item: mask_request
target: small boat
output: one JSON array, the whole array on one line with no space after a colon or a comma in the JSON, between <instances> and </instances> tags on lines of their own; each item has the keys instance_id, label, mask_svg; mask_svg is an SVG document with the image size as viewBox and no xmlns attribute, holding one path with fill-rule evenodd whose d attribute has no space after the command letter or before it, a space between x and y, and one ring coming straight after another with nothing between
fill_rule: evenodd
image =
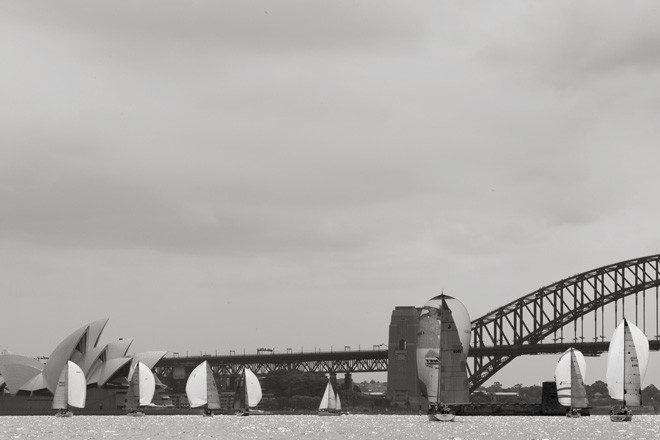
<instances>
[{"instance_id":1,"label":"small boat","mask_svg":"<svg viewBox=\"0 0 660 440\"><path fill-rule=\"evenodd\" d=\"M71 361L67 361L60 375L53 399L52 408L58 411L54 414L58 417L71 417L74 413L69 410L69 406L80 408L84 408L86 399L86 392L87 386L85 377L83 371L78 365Z\"/></svg>"},{"instance_id":2,"label":"small boat","mask_svg":"<svg viewBox=\"0 0 660 440\"><path fill-rule=\"evenodd\" d=\"M318 410L318 416L338 416L342 415L341 406L341 402L339 394L335 392L335 391L330 379L329 379L322 398Z\"/></svg>"},{"instance_id":3,"label":"small boat","mask_svg":"<svg viewBox=\"0 0 660 440\"><path fill-rule=\"evenodd\" d=\"M577 418L581 417L580 409L589 407L587 395L584 384L584 380L586 372L586 363L584 357L580 351L571 347L561 355L555 369L555 379L556 383L558 400L561 405L568 407L566 416L570 418Z\"/></svg>"},{"instance_id":4,"label":"small boat","mask_svg":"<svg viewBox=\"0 0 660 440\"><path fill-rule=\"evenodd\" d=\"M427 413L429 421L453 421L455 417L450 405L469 403L469 388L466 363L470 340L471 324L468 312L461 302L443 293L429 300L422 309L418 326L417 353L417 367L423 395L428 399L429 405Z\"/></svg>"},{"instance_id":5,"label":"small boat","mask_svg":"<svg viewBox=\"0 0 660 440\"><path fill-rule=\"evenodd\" d=\"M191 408L203 407L204 411L202 415L210 417L214 415L213 411L221 408L218 390L212 370L207 361L204 361L195 368L191 373L187 381L185 390Z\"/></svg>"},{"instance_id":6,"label":"small boat","mask_svg":"<svg viewBox=\"0 0 660 440\"><path fill-rule=\"evenodd\" d=\"M645 374L649 355L649 344L646 335L636 326L624 318L615 330L609 345L607 363L607 371L606 375L609 395L613 399L622 402L621 406L611 409L610 414L611 421L618 422L631 421L633 415L632 410L629 406L642 406L641 391L641 383Z\"/></svg>"},{"instance_id":7,"label":"small boat","mask_svg":"<svg viewBox=\"0 0 660 440\"><path fill-rule=\"evenodd\" d=\"M239 379L239 385L234 398L234 406L235 414L241 416L248 416L252 412L257 413L254 409L262 399L262 390L257 377L249 368L245 367Z\"/></svg>"},{"instance_id":8,"label":"small boat","mask_svg":"<svg viewBox=\"0 0 660 440\"><path fill-rule=\"evenodd\" d=\"M131 370L129 377L130 383L126 395L126 401L125 408L128 416L137 417L145 416L145 408L151 404L155 391L155 378L149 367L139 361Z\"/></svg>"}]
</instances>

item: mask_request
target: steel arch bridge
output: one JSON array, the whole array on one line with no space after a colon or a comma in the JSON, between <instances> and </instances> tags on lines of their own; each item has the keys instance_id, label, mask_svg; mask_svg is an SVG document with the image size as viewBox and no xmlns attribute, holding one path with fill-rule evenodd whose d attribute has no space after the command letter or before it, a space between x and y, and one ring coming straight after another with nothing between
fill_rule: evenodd
<instances>
[{"instance_id":1,"label":"steel arch bridge","mask_svg":"<svg viewBox=\"0 0 660 440\"><path fill-rule=\"evenodd\" d=\"M605 331L606 325L606 308L608 319L613 308L614 320L607 319L608 325L616 323L625 315L632 320L634 315L635 322L647 335L647 292L655 293L655 311L651 314L655 319L655 334L651 341L651 348L660 349L658 322L658 288L660 284L660 254L620 262L578 274L537 290L472 321L471 365L468 366L471 390L475 390L516 357L525 354L555 353L565 350L568 346L583 347L590 354L601 353L607 350ZM634 306L630 304L634 296Z\"/></svg>"}]
</instances>

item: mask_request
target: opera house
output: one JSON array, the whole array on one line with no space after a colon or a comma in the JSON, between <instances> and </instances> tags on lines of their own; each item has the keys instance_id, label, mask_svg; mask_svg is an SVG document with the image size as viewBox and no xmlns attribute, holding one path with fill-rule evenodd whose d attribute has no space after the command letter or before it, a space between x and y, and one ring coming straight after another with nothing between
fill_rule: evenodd
<instances>
[{"instance_id":1,"label":"opera house","mask_svg":"<svg viewBox=\"0 0 660 440\"><path fill-rule=\"evenodd\" d=\"M134 338L119 339L106 344L98 344L108 320L107 318L93 322L78 329L63 340L44 361L14 354L0 354L0 414L52 414L51 404L60 374L69 360L77 364L83 370L87 383L87 400L85 408L76 412L82 414L122 414L128 382L127 377L132 366L141 361L151 369L168 352L164 351L145 352L127 355Z\"/></svg>"}]
</instances>

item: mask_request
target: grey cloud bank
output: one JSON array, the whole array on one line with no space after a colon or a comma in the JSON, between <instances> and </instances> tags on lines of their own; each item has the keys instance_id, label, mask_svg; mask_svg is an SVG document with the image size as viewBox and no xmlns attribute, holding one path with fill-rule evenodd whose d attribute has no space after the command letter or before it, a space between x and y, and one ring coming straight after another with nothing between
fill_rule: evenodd
<instances>
[{"instance_id":1,"label":"grey cloud bank","mask_svg":"<svg viewBox=\"0 0 660 440\"><path fill-rule=\"evenodd\" d=\"M74 305L80 316L48 342L39 335L7 335L0 343L19 353L39 355L73 328L101 316L136 338L136 350L207 351L277 346L367 346L385 342L390 312L395 305L420 305L441 290L461 299L475 317L562 277L616 261L659 252L656 164L660 161L658 145L658 12L653 2L585 2L471 4L350 1L321 4L306 2L198 2L62 2L45 5L32 2L7 2L0 6L0 48L7 66L0 71L0 253L0 294L16 311L32 310L35 321L53 322L53 311L63 302ZM325 316L341 316L344 327L315 331ZM6 316L8 328L26 318L18 313Z\"/></svg>"}]
</instances>

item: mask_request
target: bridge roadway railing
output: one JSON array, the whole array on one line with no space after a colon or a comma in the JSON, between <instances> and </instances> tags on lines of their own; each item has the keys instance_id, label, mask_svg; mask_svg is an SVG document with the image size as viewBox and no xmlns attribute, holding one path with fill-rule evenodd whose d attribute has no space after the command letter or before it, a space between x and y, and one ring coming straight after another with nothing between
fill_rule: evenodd
<instances>
[{"instance_id":1,"label":"bridge roadway railing","mask_svg":"<svg viewBox=\"0 0 660 440\"><path fill-rule=\"evenodd\" d=\"M388 350L366 350L364 351L344 351L270 354L252 354L217 356L208 355L177 357L163 357L156 366L157 373L167 376L171 376L175 367L185 368L186 375L204 360L208 361L215 372L221 377L236 377L244 367L248 367L260 376L274 371L295 370L306 372L348 373L386 372L388 364ZM596 356L608 352L609 342L597 342L551 343L508 345L470 348L468 357L538 355L564 353L570 346L577 349L587 356ZM660 351L660 340L649 340L650 350Z\"/></svg>"},{"instance_id":2,"label":"bridge roadway railing","mask_svg":"<svg viewBox=\"0 0 660 440\"><path fill-rule=\"evenodd\" d=\"M257 354L240 354L220 356L209 356L165 357L159 361L156 367L156 372L165 376L172 376L174 368L185 368L186 377L191 370L205 360L209 362L214 372L221 377L236 377L244 367L248 367L258 375L264 375L274 371L287 370L296 370L304 372L343 373L378 372L387 372L388 350L366 350L364 351L345 351Z\"/></svg>"}]
</instances>

